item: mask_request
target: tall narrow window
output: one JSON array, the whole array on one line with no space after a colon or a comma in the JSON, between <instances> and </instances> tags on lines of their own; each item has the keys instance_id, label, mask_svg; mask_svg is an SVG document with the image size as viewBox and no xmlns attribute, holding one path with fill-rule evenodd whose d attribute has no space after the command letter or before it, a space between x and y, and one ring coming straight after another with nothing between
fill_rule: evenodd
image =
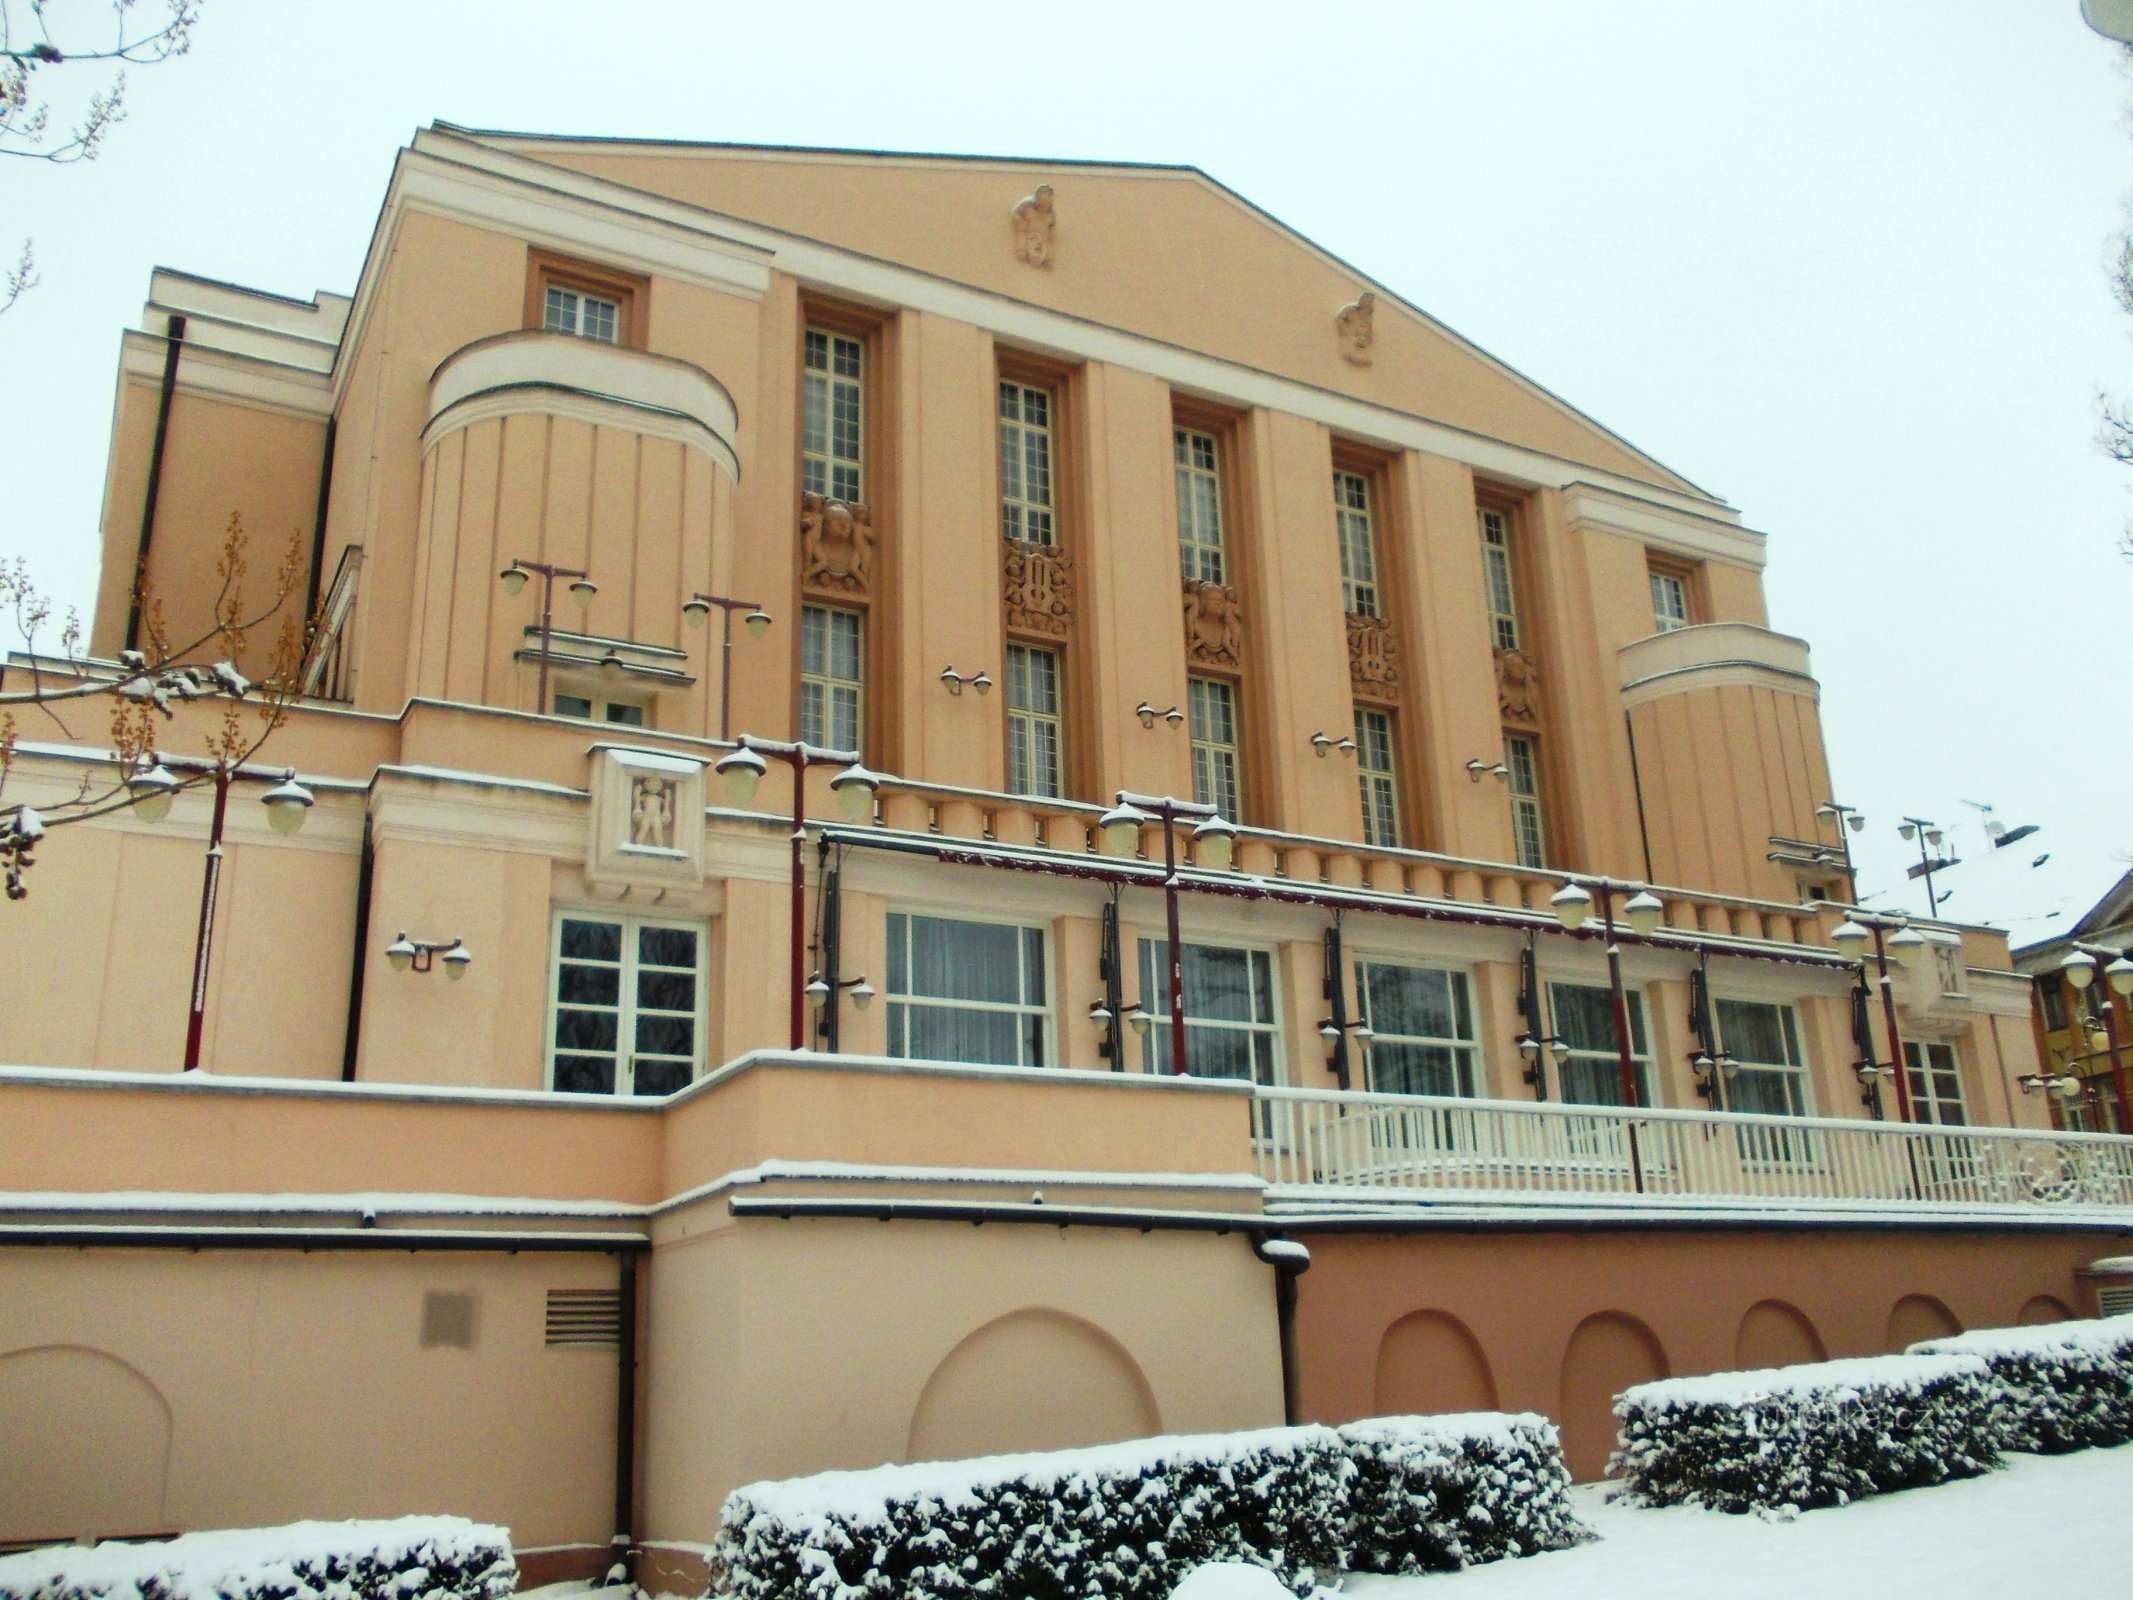
<instances>
[{"instance_id":1,"label":"tall narrow window","mask_svg":"<svg viewBox=\"0 0 2133 1600\"><path fill-rule=\"evenodd\" d=\"M1520 649L1520 631L1513 583L1509 524L1505 512L1484 506L1478 513L1486 595L1493 646L1499 649Z\"/></svg>"},{"instance_id":2,"label":"tall narrow window","mask_svg":"<svg viewBox=\"0 0 2133 1600\"><path fill-rule=\"evenodd\" d=\"M1050 392L1003 380L999 385L999 435L1002 531L1005 538L1043 545L1055 543L1053 487L1053 401Z\"/></svg>"},{"instance_id":3,"label":"tall narrow window","mask_svg":"<svg viewBox=\"0 0 2133 1600\"><path fill-rule=\"evenodd\" d=\"M1332 474L1346 612L1370 618L1380 615L1369 480L1359 473L1337 470Z\"/></svg>"},{"instance_id":4,"label":"tall narrow window","mask_svg":"<svg viewBox=\"0 0 2133 1600\"><path fill-rule=\"evenodd\" d=\"M553 1007L550 1046L550 1082L561 1092L661 1095L674 1093L694 1079L700 1063L700 1033L704 1007L703 938L697 926L572 912L556 918L553 958Z\"/></svg>"},{"instance_id":5,"label":"tall narrow window","mask_svg":"<svg viewBox=\"0 0 2133 1600\"><path fill-rule=\"evenodd\" d=\"M1689 626L1691 621L1687 583L1679 574L1654 567L1648 572L1655 628L1660 633L1675 631Z\"/></svg>"},{"instance_id":6,"label":"tall narrow window","mask_svg":"<svg viewBox=\"0 0 2133 1600\"><path fill-rule=\"evenodd\" d=\"M1000 1065L1036 1066L1045 1063L1046 987L1043 937L1040 929L893 912L888 918L888 1054L898 1057Z\"/></svg>"},{"instance_id":7,"label":"tall narrow window","mask_svg":"<svg viewBox=\"0 0 2133 1600\"><path fill-rule=\"evenodd\" d=\"M1610 988L1571 984L1549 984L1549 1006L1556 1033L1569 1048L1559 1068L1562 1098L1569 1103L1621 1106L1625 1102ZM1640 1106L1656 1106L1642 994L1633 991L1625 993L1632 1069Z\"/></svg>"},{"instance_id":8,"label":"tall narrow window","mask_svg":"<svg viewBox=\"0 0 2133 1600\"><path fill-rule=\"evenodd\" d=\"M1189 581L1227 582L1222 517L1219 444L1215 436L1186 428L1174 429L1177 509L1183 577Z\"/></svg>"},{"instance_id":9,"label":"tall narrow window","mask_svg":"<svg viewBox=\"0 0 2133 1600\"><path fill-rule=\"evenodd\" d=\"M1523 867L1540 868L1546 865L1539 762L1537 741L1527 736L1507 734L1504 741L1505 763L1509 770L1508 785L1516 860Z\"/></svg>"},{"instance_id":10,"label":"tall narrow window","mask_svg":"<svg viewBox=\"0 0 2133 1600\"><path fill-rule=\"evenodd\" d=\"M1946 1126L1961 1126L1967 1124L1955 1049L1951 1043L1908 1041L1904 1043L1910 1100L1919 1120Z\"/></svg>"},{"instance_id":11,"label":"tall narrow window","mask_svg":"<svg viewBox=\"0 0 2133 1600\"><path fill-rule=\"evenodd\" d=\"M1059 652L1055 650L1019 644L1009 644L1007 684L1009 788L1013 794L1056 798L1062 794L1062 726Z\"/></svg>"},{"instance_id":12,"label":"tall narrow window","mask_svg":"<svg viewBox=\"0 0 2133 1600\"><path fill-rule=\"evenodd\" d=\"M864 345L859 339L811 327L804 332L805 366L803 393L802 489L851 504L863 501L863 401Z\"/></svg>"},{"instance_id":13,"label":"tall narrow window","mask_svg":"<svg viewBox=\"0 0 2133 1600\"><path fill-rule=\"evenodd\" d=\"M802 614L800 733L802 742L832 749L857 751L860 747L863 700L863 622L859 614L829 607L806 606Z\"/></svg>"},{"instance_id":14,"label":"tall narrow window","mask_svg":"<svg viewBox=\"0 0 2133 1600\"><path fill-rule=\"evenodd\" d=\"M1365 842L1374 847L1397 848L1400 834L1393 720L1390 712L1359 708L1356 713L1357 760L1361 790Z\"/></svg>"},{"instance_id":15,"label":"tall narrow window","mask_svg":"<svg viewBox=\"0 0 2133 1600\"><path fill-rule=\"evenodd\" d=\"M543 313L543 329L611 344L617 342L620 322L620 304L617 300L550 283L545 290Z\"/></svg>"},{"instance_id":16,"label":"tall narrow window","mask_svg":"<svg viewBox=\"0 0 2133 1600\"><path fill-rule=\"evenodd\" d=\"M1196 677L1189 679L1190 732L1195 801L1214 806L1225 819L1233 823L1242 821L1242 798L1235 688L1225 681Z\"/></svg>"}]
</instances>

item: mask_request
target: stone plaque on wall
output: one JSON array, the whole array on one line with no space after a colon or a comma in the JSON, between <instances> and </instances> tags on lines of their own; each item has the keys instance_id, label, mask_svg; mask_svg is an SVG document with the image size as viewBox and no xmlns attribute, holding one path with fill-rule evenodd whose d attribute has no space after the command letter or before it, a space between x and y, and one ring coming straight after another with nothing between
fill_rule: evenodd
<instances>
[{"instance_id":1,"label":"stone plaque on wall","mask_svg":"<svg viewBox=\"0 0 2133 1600\"><path fill-rule=\"evenodd\" d=\"M590 832L586 871L589 882L631 893L638 891L694 890L703 884L704 809L702 760L653 751L599 745L592 753Z\"/></svg>"}]
</instances>

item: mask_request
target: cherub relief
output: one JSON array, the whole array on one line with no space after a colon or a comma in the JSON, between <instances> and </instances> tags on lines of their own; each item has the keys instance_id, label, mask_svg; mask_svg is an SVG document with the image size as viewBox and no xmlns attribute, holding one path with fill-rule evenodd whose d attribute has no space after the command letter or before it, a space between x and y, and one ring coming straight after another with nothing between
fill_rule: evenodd
<instances>
[{"instance_id":1,"label":"cherub relief","mask_svg":"<svg viewBox=\"0 0 2133 1600\"><path fill-rule=\"evenodd\" d=\"M1040 184L1033 194L1012 207L1011 217L1015 235L1016 254L1019 260L1038 268L1048 268L1051 263L1056 221L1052 186Z\"/></svg>"},{"instance_id":2,"label":"cherub relief","mask_svg":"<svg viewBox=\"0 0 2133 1600\"><path fill-rule=\"evenodd\" d=\"M803 495L801 526L804 583L812 587L863 595L868 593L875 536L868 509L811 493Z\"/></svg>"},{"instance_id":3,"label":"cherub relief","mask_svg":"<svg viewBox=\"0 0 2133 1600\"><path fill-rule=\"evenodd\" d=\"M1342 354L1351 364L1363 366L1371 364L1371 347L1374 341L1374 293L1364 291L1356 301L1342 309L1336 316L1336 331Z\"/></svg>"},{"instance_id":4,"label":"cherub relief","mask_svg":"<svg viewBox=\"0 0 2133 1600\"><path fill-rule=\"evenodd\" d=\"M675 819L673 785L666 779L648 776L633 777L630 808L630 842L636 846L670 850L674 848Z\"/></svg>"}]
</instances>

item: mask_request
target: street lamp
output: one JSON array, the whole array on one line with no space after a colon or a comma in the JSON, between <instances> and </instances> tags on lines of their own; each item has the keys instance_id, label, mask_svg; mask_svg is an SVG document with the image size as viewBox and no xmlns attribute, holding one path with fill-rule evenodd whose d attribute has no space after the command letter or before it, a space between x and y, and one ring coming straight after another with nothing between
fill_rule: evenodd
<instances>
[{"instance_id":1,"label":"street lamp","mask_svg":"<svg viewBox=\"0 0 2133 1600\"><path fill-rule=\"evenodd\" d=\"M721 715L719 736L722 741L729 738L732 631L733 612L737 610L746 610L743 623L752 637L761 637L771 625L772 617L755 602L696 592L682 606L684 618L692 629L702 629L713 606L721 610L723 627L720 707Z\"/></svg>"},{"instance_id":2,"label":"street lamp","mask_svg":"<svg viewBox=\"0 0 2133 1600\"><path fill-rule=\"evenodd\" d=\"M1826 818L1834 823L1842 858L1849 899L1855 902L1858 898L1856 873L1849 844L1849 834L1863 831L1866 819L1862 812L1843 803L1829 800L1817 807L1815 815L1820 819Z\"/></svg>"},{"instance_id":3,"label":"street lamp","mask_svg":"<svg viewBox=\"0 0 2133 1600\"><path fill-rule=\"evenodd\" d=\"M749 804L767 767L766 756L780 760L791 769L793 790L791 847L790 960L790 1049L805 1049L805 1013L810 1001L804 951L805 900L804 869L806 771L813 766L838 765L844 768L830 783L846 821L858 822L868 817L881 778L864 767L856 751L827 749L800 742L769 741L743 736L738 749L714 764L729 802L739 807Z\"/></svg>"},{"instance_id":4,"label":"street lamp","mask_svg":"<svg viewBox=\"0 0 2133 1600\"><path fill-rule=\"evenodd\" d=\"M384 952L390 967L396 973L425 973L431 971L435 961L441 960L448 979L456 982L463 978L473 958L461 939L456 937L450 941L413 940L402 930Z\"/></svg>"},{"instance_id":5,"label":"street lamp","mask_svg":"<svg viewBox=\"0 0 2133 1600\"><path fill-rule=\"evenodd\" d=\"M940 680L952 696L959 696L965 685L972 686L979 697L987 695L994 682L982 668L974 674L962 674L951 666L944 667L940 675Z\"/></svg>"},{"instance_id":6,"label":"street lamp","mask_svg":"<svg viewBox=\"0 0 2133 1600\"><path fill-rule=\"evenodd\" d=\"M1563 928L1574 933L1583 925L1595 903L1595 890L1605 939L1624 1104L1632 1109L1641 1105L1635 1071L1620 951L1616 936L1614 894L1635 888L1622 909L1634 935L1648 938L1658 930L1665 904L1648 889L1605 878L1587 879L1591 890L1576 881L1568 882L1551 897L1550 904Z\"/></svg>"},{"instance_id":7,"label":"street lamp","mask_svg":"<svg viewBox=\"0 0 2133 1600\"><path fill-rule=\"evenodd\" d=\"M1941 857L1938 852L1945 834L1939 826L1926 820L1907 816L1900 821L1898 828L1899 837L1907 842L1916 838L1920 851L1920 863L1906 869L1906 877L1923 878L1928 896L1929 915L1938 916L1939 902L1933 883L1933 872L1946 870L1960 864L1955 856Z\"/></svg>"},{"instance_id":8,"label":"street lamp","mask_svg":"<svg viewBox=\"0 0 2133 1600\"><path fill-rule=\"evenodd\" d=\"M1184 1076L1187 1071L1184 1020L1176 829L1179 821L1198 819L1193 832L1196 865L1216 872L1228 867L1237 830L1210 804L1118 791L1116 807L1099 819L1105 851L1114 855L1129 855L1137 848L1141 828L1152 821L1162 823L1164 843L1164 877L1172 1067L1173 1075ZM1137 1032L1145 1033L1144 1009L1127 1017Z\"/></svg>"},{"instance_id":9,"label":"street lamp","mask_svg":"<svg viewBox=\"0 0 2133 1600\"><path fill-rule=\"evenodd\" d=\"M547 715L552 631L552 603L554 583L559 579L571 579L567 589L580 612L587 611L598 589L584 571L516 557L499 575L499 580L507 596L514 598L522 592L530 578L537 575L542 579L541 619L539 625L537 713ZM610 653L610 658L615 659L618 676L621 662Z\"/></svg>"},{"instance_id":10,"label":"street lamp","mask_svg":"<svg viewBox=\"0 0 2133 1600\"><path fill-rule=\"evenodd\" d=\"M1891 958L1902 971L1914 969L1926 946L1926 938L1901 918L1888 918L1854 907L1830 934L1831 945L1848 960L1857 962L1859 984L1866 984L1865 953L1869 942L1873 948L1888 1045L1888 1071L1896 1090L1898 1121L1914 1121L1890 973ZM1873 1069L1870 1035L1860 1041L1868 1060L1862 1065ZM1862 1074L1872 1105L1879 1107L1873 1083Z\"/></svg>"},{"instance_id":11,"label":"street lamp","mask_svg":"<svg viewBox=\"0 0 2133 1600\"><path fill-rule=\"evenodd\" d=\"M2128 1099L2128 1085L2118 1040L2115 1017L2116 1007L2108 995L2133 996L2133 958L2127 950L2073 945L2059 968L2069 985L2085 997L2092 1021L2100 1023L2118 1105L2118 1120L2123 1130L2133 1123L2133 1100ZM2110 958L2103 970L2105 983L2099 987L2095 985L2099 957Z\"/></svg>"}]
</instances>

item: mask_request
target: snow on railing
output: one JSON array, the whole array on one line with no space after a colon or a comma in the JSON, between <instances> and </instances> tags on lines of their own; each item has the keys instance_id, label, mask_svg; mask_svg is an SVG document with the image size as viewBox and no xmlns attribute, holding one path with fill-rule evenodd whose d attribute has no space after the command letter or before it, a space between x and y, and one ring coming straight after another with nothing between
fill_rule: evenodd
<instances>
[{"instance_id":1,"label":"snow on railing","mask_svg":"<svg viewBox=\"0 0 2133 1600\"><path fill-rule=\"evenodd\" d=\"M1915 1207L2133 1207L2133 1137L1798 1117L1259 1087L1254 1141L1260 1175L1275 1186L1485 1195L1644 1196L1731 1202L1861 1203Z\"/></svg>"}]
</instances>

